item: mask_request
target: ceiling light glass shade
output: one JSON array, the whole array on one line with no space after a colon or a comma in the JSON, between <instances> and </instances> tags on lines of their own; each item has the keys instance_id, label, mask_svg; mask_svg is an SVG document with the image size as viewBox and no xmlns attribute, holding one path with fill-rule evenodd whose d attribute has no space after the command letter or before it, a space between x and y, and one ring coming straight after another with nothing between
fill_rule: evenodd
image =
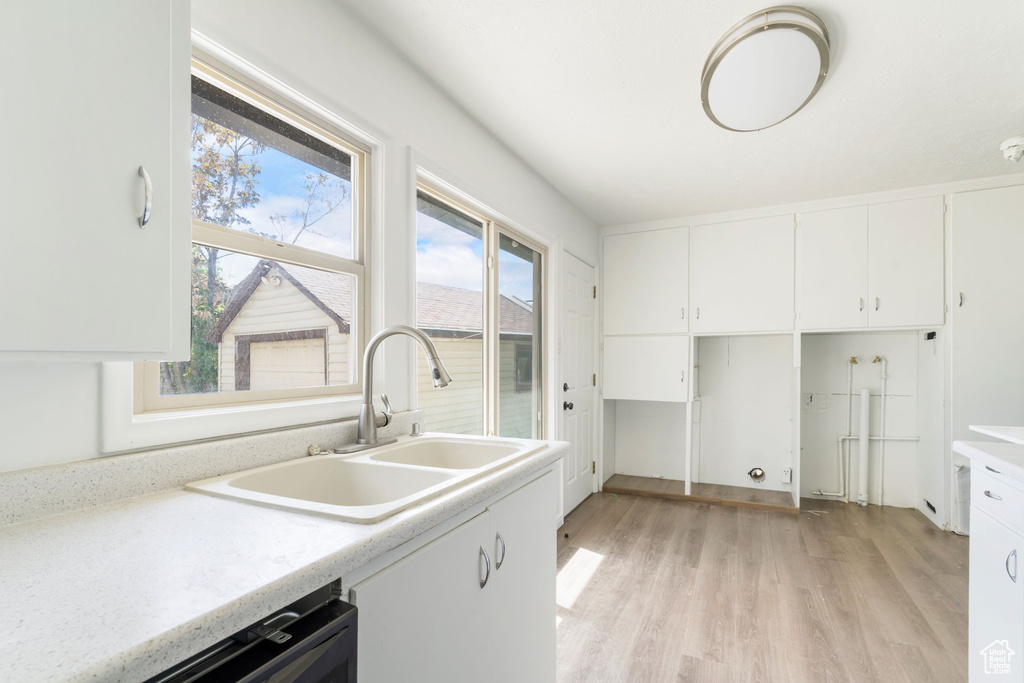
<instances>
[{"instance_id":1,"label":"ceiling light glass shade","mask_svg":"<svg viewBox=\"0 0 1024 683\"><path fill-rule=\"evenodd\" d=\"M719 126L734 131L756 131L778 124L802 109L818 91L828 71L830 60L830 46L828 32L820 18L805 9L793 6L778 6L752 14L731 28L713 47L704 66L701 83L702 105L709 118Z\"/></svg>"}]
</instances>

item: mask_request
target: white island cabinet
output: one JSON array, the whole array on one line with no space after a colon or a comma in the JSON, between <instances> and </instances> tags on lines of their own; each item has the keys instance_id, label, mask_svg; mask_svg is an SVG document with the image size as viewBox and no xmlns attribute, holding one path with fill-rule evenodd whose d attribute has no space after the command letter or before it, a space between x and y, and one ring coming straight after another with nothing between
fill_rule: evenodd
<instances>
[{"instance_id":1,"label":"white island cabinet","mask_svg":"<svg viewBox=\"0 0 1024 683\"><path fill-rule=\"evenodd\" d=\"M0 298L0 360L27 358L52 359L160 359L188 355L189 333L190 166L189 155L190 50L189 3L176 0L91 0L87 2L18 2L5 5L0 55L5 65L0 80L5 102L0 118L5 135L0 190L5 261L4 274L12 293Z\"/></svg>"},{"instance_id":2,"label":"white island cabinet","mask_svg":"<svg viewBox=\"0 0 1024 683\"><path fill-rule=\"evenodd\" d=\"M358 678L361 683L393 683L404 680L425 683L523 683L553 683L555 679L555 605L556 549L553 518L558 497L555 473L549 472L488 506L485 511L351 588L350 599L359 609Z\"/></svg>"},{"instance_id":3,"label":"white island cabinet","mask_svg":"<svg viewBox=\"0 0 1024 683\"><path fill-rule=\"evenodd\" d=\"M957 441L953 445L954 451L971 459L969 593L969 682L976 683L994 680L1024 682L1024 550L1024 445L997 442Z\"/></svg>"}]
</instances>

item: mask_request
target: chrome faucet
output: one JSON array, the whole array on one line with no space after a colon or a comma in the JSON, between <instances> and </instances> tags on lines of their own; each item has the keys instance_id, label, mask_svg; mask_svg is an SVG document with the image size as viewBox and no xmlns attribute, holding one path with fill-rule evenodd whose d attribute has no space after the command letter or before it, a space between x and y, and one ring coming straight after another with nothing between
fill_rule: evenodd
<instances>
[{"instance_id":1,"label":"chrome faucet","mask_svg":"<svg viewBox=\"0 0 1024 683\"><path fill-rule=\"evenodd\" d=\"M386 395L382 393L382 400L386 411L378 416L373 405L373 360L376 349L384 339L399 334L403 334L412 337L423 347L434 387L439 388L447 386L452 380L439 357L431 340L419 329L404 325L395 325L382 330L372 337L365 350L363 358L363 400L358 420L358 435L356 444L335 450L338 452L351 452L389 443L395 439L382 442L377 439L377 427L387 425L393 413Z\"/></svg>"}]
</instances>

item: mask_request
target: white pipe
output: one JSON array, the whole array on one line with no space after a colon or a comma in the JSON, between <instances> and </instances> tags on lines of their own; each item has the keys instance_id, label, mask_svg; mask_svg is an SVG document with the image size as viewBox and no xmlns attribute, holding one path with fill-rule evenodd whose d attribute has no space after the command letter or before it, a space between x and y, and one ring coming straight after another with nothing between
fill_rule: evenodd
<instances>
[{"instance_id":1,"label":"white pipe","mask_svg":"<svg viewBox=\"0 0 1024 683\"><path fill-rule=\"evenodd\" d=\"M881 373L880 425L879 432L882 438L879 448L879 464L878 505L882 506L884 502L885 452L886 407L887 381L887 360L877 355L873 362L880 363Z\"/></svg>"},{"instance_id":2,"label":"white pipe","mask_svg":"<svg viewBox=\"0 0 1024 683\"><path fill-rule=\"evenodd\" d=\"M868 502L868 466L870 442L870 393L868 389L860 389L860 418L858 474L858 486L857 501L859 506L866 506Z\"/></svg>"}]
</instances>

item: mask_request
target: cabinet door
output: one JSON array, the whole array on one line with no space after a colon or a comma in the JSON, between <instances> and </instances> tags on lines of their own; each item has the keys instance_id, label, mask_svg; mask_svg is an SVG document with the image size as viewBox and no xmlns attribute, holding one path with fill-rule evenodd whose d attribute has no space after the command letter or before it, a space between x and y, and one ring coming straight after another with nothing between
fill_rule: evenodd
<instances>
[{"instance_id":1,"label":"cabinet door","mask_svg":"<svg viewBox=\"0 0 1024 683\"><path fill-rule=\"evenodd\" d=\"M686 402L688 398L688 383L690 378L689 359L689 337L680 335L666 336L628 336L604 338L603 371L603 398L608 399L641 400L671 402Z\"/></svg>"},{"instance_id":2,"label":"cabinet door","mask_svg":"<svg viewBox=\"0 0 1024 683\"><path fill-rule=\"evenodd\" d=\"M172 0L92 0L88 2L19 2L6 5L0 57L6 66L0 75L0 88L9 103L0 114L4 136L4 164L0 173L0 199L4 207L4 274L11 290L0 299L0 352L76 352L100 358L130 352L168 353L172 342L172 285L178 287L179 304L188 305L189 173L189 3ZM144 228L139 225L146 191L139 169L144 166L152 181L152 214ZM188 309L179 307L180 326L175 340L188 357ZM172 278L172 248L177 250L178 278Z\"/></svg>"},{"instance_id":3,"label":"cabinet door","mask_svg":"<svg viewBox=\"0 0 1024 683\"><path fill-rule=\"evenodd\" d=\"M942 325L944 321L944 225L942 196L872 205L868 210L868 244L869 326L874 327L911 327L929 325Z\"/></svg>"},{"instance_id":4,"label":"cabinet door","mask_svg":"<svg viewBox=\"0 0 1024 683\"><path fill-rule=\"evenodd\" d=\"M556 542L553 512L557 505L557 477L550 472L489 507L492 556L492 575L484 592L489 594L486 630L492 635L487 675L482 680L500 683L554 683L556 676Z\"/></svg>"},{"instance_id":5,"label":"cabinet door","mask_svg":"<svg viewBox=\"0 0 1024 683\"><path fill-rule=\"evenodd\" d=\"M794 320L794 215L786 215L722 224L708 225L691 228L691 258L693 323L692 331L696 333L762 332L793 330Z\"/></svg>"},{"instance_id":6,"label":"cabinet door","mask_svg":"<svg viewBox=\"0 0 1024 683\"><path fill-rule=\"evenodd\" d=\"M999 652L1007 647L1015 653L1010 662L1010 675L1004 676L999 680L1024 680L1021 658L1024 653L1024 579L1021 555L1024 551L1024 539L983 512L972 506L971 523L969 581L969 676L971 683L995 679L988 671L998 672L1003 655Z\"/></svg>"},{"instance_id":7,"label":"cabinet door","mask_svg":"<svg viewBox=\"0 0 1024 683\"><path fill-rule=\"evenodd\" d=\"M1019 358L1024 343L1024 293L1024 269L1020 265L1020 254L1024 253L1024 186L954 194L952 200L952 379L952 440L967 440L979 438L967 428L971 424L1024 425L1024 365Z\"/></svg>"},{"instance_id":8,"label":"cabinet door","mask_svg":"<svg viewBox=\"0 0 1024 683\"><path fill-rule=\"evenodd\" d=\"M483 577L480 561L481 547L490 552L489 513L485 512L352 588L350 598L359 609L358 676L359 683L395 683L399 681L416 681L422 683L476 683L487 680L488 639L491 633L484 592L479 582Z\"/></svg>"},{"instance_id":9,"label":"cabinet door","mask_svg":"<svg viewBox=\"0 0 1024 683\"><path fill-rule=\"evenodd\" d=\"M604 305L603 331L609 335L632 334L683 333L687 332L688 278L688 228L671 229L609 236L604 239L602 294Z\"/></svg>"},{"instance_id":10,"label":"cabinet door","mask_svg":"<svg viewBox=\"0 0 1024 683\"><path fill-rule=\"evenodd\" d=\"M799 320L802 329L817 330L864 328L868 325L867 297L868 287L867 281L868 217L867 207L854 207L803 214L799 217L798 238L798 264Z\"/></svg>"}]
</instances>

